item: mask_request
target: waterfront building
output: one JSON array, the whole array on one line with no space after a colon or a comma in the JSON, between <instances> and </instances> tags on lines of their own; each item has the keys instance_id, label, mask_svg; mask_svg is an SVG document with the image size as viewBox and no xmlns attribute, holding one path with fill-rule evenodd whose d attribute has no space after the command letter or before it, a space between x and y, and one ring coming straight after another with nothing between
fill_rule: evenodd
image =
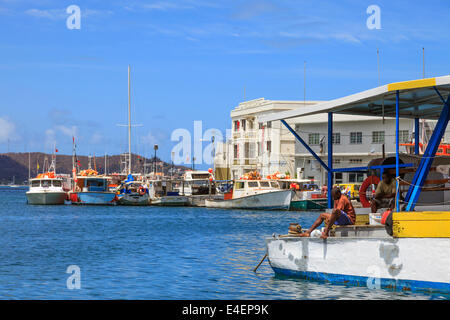
<instances>
[{"instance_id":1,"label":"waterfront building","mask_svg":"<svg viewBox=\"0 0 450 320\"><path fill-rule=\"evenodd\" d=\"M215 169L215 176L217 180L230 179L236 179L249 172L257 170L264 176L278 172L285 174L295 175L296 170L295 165L295 139L289 132L279 121L264 123L259 123L258 118L264 115L310 106L318 103L320 101L282 101L268 100L262 98L243 102L231 111L231 131L229 136L224 143L218 145L215 155L214 163Z\"/></svg>"}]
</instances>

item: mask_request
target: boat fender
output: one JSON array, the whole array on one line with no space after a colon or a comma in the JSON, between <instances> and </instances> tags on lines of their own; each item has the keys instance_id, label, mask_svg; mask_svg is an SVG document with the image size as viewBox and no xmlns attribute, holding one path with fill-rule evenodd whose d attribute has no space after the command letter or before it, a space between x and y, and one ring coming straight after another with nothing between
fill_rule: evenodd
<instances>
[{"instance_id":1,"label":"boat fender","mask_svg":"<svg viewBox=\"0 0 450 320\"><path fill-rule=\"evenodd\" d=\"M320 238L322 234L322 232L321 231L316 229L317 230L313 230L310 235L310 237Z\"/></svg>"},{"instance_id":2,"label":"boat fender","mask_svg":"<svg viewBox=\"0 0 450 320\"><path fill-rule=\"evenodd\" d=\"M388 209L390 210L386 210L383 214L382 213L381 224L385 225L386 224L386 220L388 216L392 211L393 210Z\"/></svg>"},{"instance_id":3,"label":"boat fender","mask_svg":"<svg viewBox=\"0 0 450 320\"><path fill-rule=\"evenodd\" d=\"M385 228L387 233L391 236L393 236L393 212L389 210L388 209L389 214L386 217L385 222Z\"/></svg>"}]
</instances>

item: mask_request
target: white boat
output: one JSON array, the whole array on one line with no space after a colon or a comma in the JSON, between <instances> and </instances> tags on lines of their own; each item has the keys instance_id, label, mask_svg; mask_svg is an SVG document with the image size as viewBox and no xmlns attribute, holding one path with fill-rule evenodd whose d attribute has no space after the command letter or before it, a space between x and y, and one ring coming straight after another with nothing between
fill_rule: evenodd
<instances>
[{"instance_id":1,"label":"white boat","mask_svg":"<svg viewBox=\"0 0 450 320\"><path fill-rule=\"evenodd\" d=\"M450 237L431 237L424 234L413 237L391 236L387 233L384 226L348 226L337 228L335 232L325 240L318 237L298 237L288 236L267 238L266 243L269 262L275 273L310 280L322 281L339 284L366 286L371 289L385 288L404 291L450 292L450 275L448 267L450 252ZM446 215L445 220L449 217L448 213L430 213L429 221L440 223L444 221L437 221L439 215ZM413 219L420 224L425 222L420 220L424 213L407 213L403 212L396 215L416 215Z\"/></svg>"},{"instance_id":2,"label":"white boat","mask_svg":"<svg viewBox=\"0 0 450 320\"><path fill-rule=\"evenodd\" d=\"M208 171L199 171L201 170L194 171L188 170L190 171L186 171L183 177L183 181L178 185L177 189L180 195L186 196L203 195L215 194L216 189L211 182L214 178L213 174Z\"/></svg>"},{"instance_id":3,"label":"white boat","mask_svg":"<svg viewBox=\"0 0 450 320\"><path fill-rule=\"evenodd\" d=\"M237 180L234 183L231 193L225 196L223 200L213 199L205 199L205 206L211 208L238 209L276 210L289 210L291 199L293 194L292 190L280 190L277 182L268 180Z\"/></svg>"},{"instance_id":4,"label":"white boat","mask_svg":"<svg viewBox=\"0 0 450 320\"><path fill-rule=\"evenodd\" d=\"M118 199L118 203L122 205L149 205L150 201L149 192L148 188L140 181L135 181L126 181L119 186L118 189L119 193L117 195Z\"/></svg>"},{"instance_id":5,"label":"white boat","mask_svg":"<svg viewBox=\"0 0 450 320\"><path fill-rule=\"evenodd\" d=\"M56 174L56 155L52 154L52 161L46 172L37 175L37 177L33 179L29 179L29 191L26 192L27 202L28 204L37 205L60 205L65 203L65 201L68 197L68 191L70 191L71 185L71 180L70 175Z\"/></svg>"},{"instance_id":6,"label":"white boat","mask_svg":"<svg viewBox=\"0 0 450 320\"><path fill-rule=\"evenodd\" d=\"M63 204L67 198L67 193L63 188L65 181L65 179L61 177L57 177L53 174L54 175L46 174L41 175L41 177L32 179L30 181L30 187L26 194L28 204L37 205L58 205Z\"/></svg>"},{"instance_id":7,"label":"white boat","mask_svg":"<svg viewBox=\"0 0 450 320\"><path fill-rule=\"evenodd\" d=\"M149 190L150 204L160 206L184 206L188 205L188 196L180 195L178 191L175 187L176 183L172 181L156 180L149 180L148 182Z\"/></svg>"}]
</instances>

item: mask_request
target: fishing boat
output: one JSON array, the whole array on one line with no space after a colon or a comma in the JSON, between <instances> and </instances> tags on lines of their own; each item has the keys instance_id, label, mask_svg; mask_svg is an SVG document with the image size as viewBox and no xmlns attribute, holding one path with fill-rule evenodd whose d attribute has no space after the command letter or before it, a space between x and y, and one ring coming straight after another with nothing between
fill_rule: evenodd
<instances>
[{"instance_id":1,"label":"fishing boat","mask_svg":"<svg viewBox=\"0 0 450 320\"><path fill-rule=\"evenodd\" d=\"M169 180L167 181L155 179L153 180L148 180L150 199L151 205L164 206L185 206L189 204L189 200L187 196L181 195L179 194L178 187L181 181L175 181Z\"/></svg>"},{"instance_id":2,"label":"fishing boat","mask_svg":"<svg viewBox=\"0 0 450 320\"><path fill-rule=\"evenodd\" d=\"M138 180L134 180L134 176L130 174L125 181L121 183L117 190L118 203L122 205L149 205L150 198L148 189L143 182Z\"/></svg>"},{"instance_id":3,"label":"fishing boat","mask_svg":"<svg viewBox=\"0 0 450 320\"><path fill-rule=\"evenodd\" d=\"M117 200L115 192L109 190L108 186L110 178L105 176L99 176L96 171L88 169L80 172L74 180L74 189L69 192L69 197L72 204L104 205L115 205Z\"/></svg>"},{"instance_id":4,"label":"fishing boat","mask_svg":"<svg viewBox=\"0 0 450 320\"><path fill-rule=\"evenodd\" d=\"M29 180L29 191L26 191L27 203L33 205L63 205L68 195L67 193L70 189L70 176L66 175L56 175L56 157L54 153L52 156L52 161L46 172L37 175L37 177Z\"/></svg>"},{"instance_id":5,"label":"fishing boat","mask_svg":"<svg viewBox=\"0 0 450 320\"><path fill-rule=\"evenodd\" d=\"M67 192L68 190L64 188L67 180L60 176L56 176L54 172L48 172L43 174L39 174L36 178L30 179L29 191L26 192L27 202L28 204L37 205L59 205L64 204L67 197Z\"/></svg>"},{"instance_id":6,"label":"fishing boat","mask_svg":"<svg viewBox=\"0 0 450 320\"><path fill-rule=\"evenodd\" d=\"M233 185L233 189L229 193L225 194L224 199L205 199L205 206L211 208L236 209L272 210L287 210L289 209L293 192L292 190L280 190L277 182L268 180L236 180Z\"/></svg>"},{"instance_id":7,"label":"fishing boat","mask_svg":"<svg viewBox=\"0 0 450 320\"><path fill-rule=\"evenodd\" d=\"M280 120L295 137L303 145L328 173L328 190L333 186L333 173L378 170L378 174L386 170L395 170L396 183L395 210L384 212L385 223L369 219L369 224L334 227L327 238L274 235L266 239L267 256L274 273L311 280L350 285L366 286L372 289L384 288L393 290L450 293L450 275L448 268L450 253L450 188L448 170L448 157L435 157L450 119L450 97L444 98L442 93L450 91L450 76L393 83L310 107L261 117L260 121L273 121ZM388 115L396 118L394 162L360 167L333 169L333 147L332 138L334 113L354 114L381 117ZM328 112L328 166L289 125L285 120L294 117L299 117ZM400 118L415 118L415 133L414 156L417 162L401 161L399 123ZM419 153L419 119L435 119L437 122L423 155ZM331 211L332 199L330 194L328 206ZM432 175L439 172L443 174L436 178ZM423 204L420 200L433 199ZM371 211L368 207L359 209Z\"/></svg>"},{"instance_id":8,"label":"fishing boat","mask_svg":"<svg viewBox=\"0 0 450 320\"><path fill-rule=\"evenodd\" d=\"M303 211L322 210L327 208L327 200L326 193L322 192L317 185L311 182L311 180L305 179L281 179L277 181L281 190L286 190L290 189L294 191L291 201L290 208L289 210L294 211Z\"/></svg>"},{"instance_id":9,"label":"fishing boat","mask_svg":"<svg viewBox=\"0 0 450 320\"><path fill-rule=\"evenodd\" d=\"M197 171L187 170L183 176L183 181L176 187L180 195L187 196L206 195L215 194L216 189L211 182L215 179L212 173L212 170L207 171L195 170Z\"/></svg>"}]
</instances>

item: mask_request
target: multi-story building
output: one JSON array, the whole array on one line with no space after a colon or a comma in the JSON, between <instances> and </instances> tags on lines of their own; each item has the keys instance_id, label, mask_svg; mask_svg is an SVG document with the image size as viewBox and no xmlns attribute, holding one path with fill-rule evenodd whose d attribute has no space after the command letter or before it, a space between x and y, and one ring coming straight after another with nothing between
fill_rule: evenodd
<instances>
[{"instance_id":1,"label":"multi-story building","mask_svg":"<svg viewBox=\"0 0 450 320\"><path fill-rule=\"evenodd\" d=\"M216 179L235 179L250 171L259 171L263 177L276 172L289 173L291 177L310 179L314 179L317 184L322 185L327 184L327 174L316 159L294 137L292 133L288 131L280 121L261 123L257 119L263 115L270 114L317 104L320 101L273 101L262 98L241 103L231 111L231 133L225 142L217 148L214 161ZM333 167L337 168L366 166L373 159L395 153L395 119L335 114L333 129ZM288 119L287 122L325 163L327 162L328 129L327 124L328 119L326 113L304 117ZM414 134L414 119L400 119L400 143L412 142ZM347 183L362 182L366 174L353 172L349 173L334 173L334 183ZM420 131L420 141L427 141L434 125L434 121L428 121L424 124L425 130ZM448 131L444 140L449 141L450 135ZM406 152L406 147L401 147L400 152Z\"/></svg>"},{"instance_id":2,"label":"multi-story building","mask_svg":"<svg viewBox=\"0 0 450 320\"><path fill-rule=\"evenodd\" d=\"M382 157L384 155L395 154L395 119L391 118L382 119L375 117L335 114L333 121L333 168L361 167L366 166L373 159ZM299 118L295 122L295 129L298 134L325 163L327 163L328 150L327 113ZM327 173L299 141L296 141L295 165L302 173L302 178L313 179L320 185L327 184ZM411 142L414 136L414 119L400 119L400 143L406 143ZM365 178L365 174L352 172L348 173L334 173L334 183L349 183L362 182ZM400 152L406 152L406 147L401 147Z\"/></svg>"},{"instance_id":3,"label":"multi-story building","mask_svg":"<svg viewBox=\"0 0 450 320\"><path fill-rule=\"evenodd\" d=\"M300 108L318 103L318 101L276 101L261 99L248 101L240 103L236 108L231 111L231 133L225 142L217 148L214 162L216 179L236 179L248 172L258 170L263 177L278 172L283 174L288 173L292 176L295 175L295 140L292 134L278 121L265 123L259 123L258 118L263 115Z\"/></svg>"}]
</instances>

